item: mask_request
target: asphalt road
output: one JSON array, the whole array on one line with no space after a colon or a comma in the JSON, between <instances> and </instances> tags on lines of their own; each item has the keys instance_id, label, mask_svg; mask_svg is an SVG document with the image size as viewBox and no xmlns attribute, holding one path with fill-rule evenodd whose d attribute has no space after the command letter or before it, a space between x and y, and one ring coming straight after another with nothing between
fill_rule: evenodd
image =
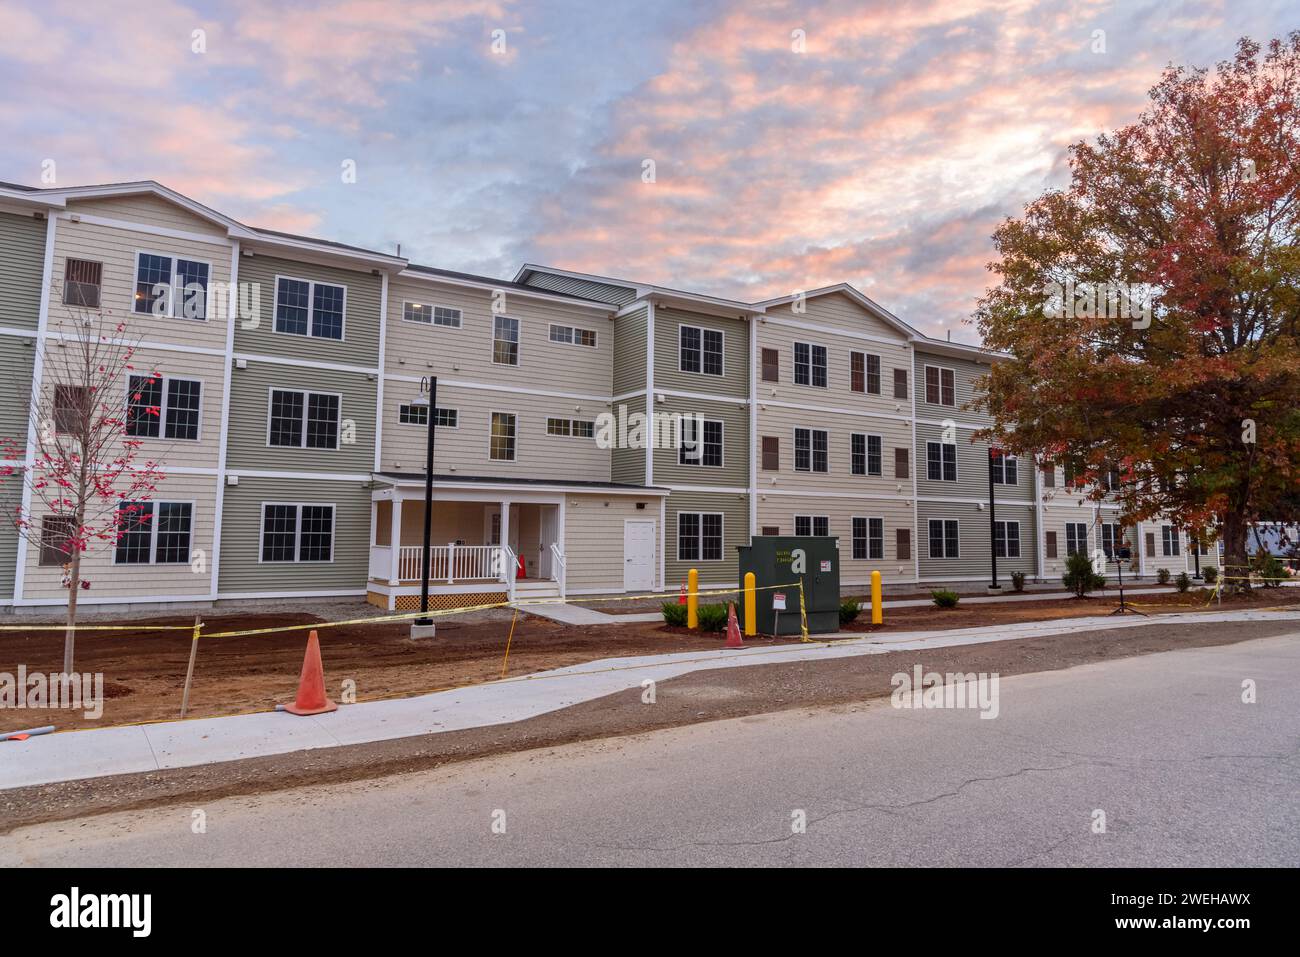
<instances>
[{"instance_id":1,"label":"asphalt road","mask_svg":"<svg viewBox=\"0 0 1300 957\"><path fill-rule=\"evenodd\" d=\"M0 838L0 865L574 865L995 865L1066 866L1300 865L1300 634L1231 645L1165 653L1001 680L996 719L981 719L977 710L901 710L888 701L734 719L626 738L521 753L397 777L40 825ZM1243 703L1242 682L1255 681L1257 702ZM1105 832L1096 833L1097 811L1105 814ZM196 811L207 829L195 834Z\"/></svg>"}]
</instances>

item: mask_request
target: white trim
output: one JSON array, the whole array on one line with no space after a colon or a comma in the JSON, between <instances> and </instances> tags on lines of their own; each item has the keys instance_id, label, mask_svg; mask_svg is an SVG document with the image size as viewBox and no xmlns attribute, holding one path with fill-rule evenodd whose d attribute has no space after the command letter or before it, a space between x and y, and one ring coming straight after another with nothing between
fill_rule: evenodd
<instances>
[{"instance_id":1,"label":"white trim","mask_svg":"<svg viewBox=\"0 0 1300 957\"><path fill-rule=\"evenodd\" d=\"M757 525L757 492L759 447L761 439L758 434L756 393L757 393L756 359L761 366L761 355L757 350L757 323L750 321L749 326L748 388L748 438L749 452L748 515L749 537L751 542L756 533ZM760 442L756 443L754 438L759 438Z\"/></svg>"},{"instance_id":2,"label":"white trim","mask_svg":"<svg viewBox=\"0 0 1300 957\"><path fill-rule=\"evenodd\" d=\"M921 494L918 498L920 502L959 504L988 505L988 498L945 497ZM1032 510L1033 504L1030 500L995 499L995 506L1000 507L1017 507Z\"/></svg>"},{"instance_id":3,"label":"white trim","mask_svg":"<svg viewBox=\"0 0 1300 957\"><path fill-rule=\"evenodd\" d=\"M459 493L440 497L448 501L478 501L475 493L493 493L505 491L524 498L513 498L515 502L555 504L560 495L663 497L669 494L669 489L623 488L604 488L569 486L536 486L514 482L440 482L435 478L434 489ZM381 473L363 479L387 482L391 487L374 491L375 495L390 496L394 489L409 489L423 495L424 477L413 477L409 479L396 479ZM269 477L283 477L280 472ZM719 491L745 491L728 489ZM346 476L350 481L356 477Z\"/></svg>"},{"instance_id":4,"label":"white trim","mask_svg":"<svg viewBox=\"0 0 1300 957\"><path fill-rule=\"evenodd\" d=\"M867 478L883 478L884 449L883 436L874 433L860 432L850 432L850 463L849 475ZM866 471L859 473L853 471L853 439L861 435L864 439L864 467ZM870 438L876 438L880 445L879 455L880 471L876 473L870 473ZM898 480L895 476L895 485Z\"/></svg>"},{"instance_id":5,"label":"white trim","mask_svg":"<svg viewBox=\"0 0 1300 957\"><path fill-rule=\"evenodd\" d=\"M830 433L828 429L819 429L807 426L793 425L792 430L792 469L795 473L818 474L831 474L830 459ZM799 469L797 465L798 431L809 431L809 469ZM813 434L819 432L826 436L826 469L818 471L815 467L815 456Z\"/></svg>"},{"instance_id":6,"label":"white trim","mask_svg":"<svg viewBox=\"0 0 1300 957\"><path fill-rule=\"evenodd\" d=\"M106 344L131 346L137 350L154 350L178 352L224 358L226 354L225 350L212 347L194 346L178 342L162 342L154 340L127 340L110 337L102 340ZM74 342L89 341L102 341L96 336L86 336L78 334L55 331L46 331L42 337L49 340ZM200 320L180 320L191 322ZM27 335L36 335L29 331Z\"/></svg>"},{"instance_id":7,"label":"white trim","mask_svg":"<svg viewBox=\"0 0 1300 957\"><path fill-rule=\"evenodd\" d=\"M655 533L652 538L656 552L659 552L659 531L658 524L653 517L647 518L625 517L622 554L624 559L624 593L632 590L627 588L626 575L627 554L626 549L626 532L628 524L648 524L655 527ZM651 570L651 582L649 587L651 591L655 591L659 563L654 560L655 556L652 555Z\"/></svg>"},{"instance_id":8,"label":"white trim","mask_svg":"<svg viewBox=\"0 0 1300 957\"><path fill-rule=\"evenodd\" d=\"M882 354L875 352L868 352L861 349L849 349L850 363L850 382L849 389L850 393L865 396L874 396L884 400L885 396L883 391L884 375L883 377L884 367ZM854 356L861 356L863 360L863 390L859 392L852 387L852 361ZM875 358L877 366L877 391L872 392L869 387L870 375L868 359ZM897 402L897 398L891 401Z\"/></svg>"},{"instance_id":9,"label":"white trim","mask_svg":"<svg viewBox=\"0 0 1300 957\"><path fill-rule=\"evenodd\" d=\"M678 374L709 376L714 379L726 379L726 334L724 330L679 321L677 328L677 344ZM695 371L682 368L682 332L686 327L700 332L700 369ZM721 346L719 350L719 356L721 363L721 371L715 374L705 371L705 355L704 336L705 332L715 332L721 337Z\"/></svg>"},{"instance_id":10,"label":"white trim","mask_svg":"<svg viewBox=\"0 0 1300 957\"><path fill-rule=\"evenodd\" d=\"M403 298L401 305L401 310L398 321L428 328L438 328L456 330L464 330L464 314L462 308L430 302L420 302ZM406 318L406 309L407 305L423 308L428 308L430 312L430 318L429 322ZM440 308L456 312L458 321L453 325L436 322L436 311ZM386 299L387 274L384 274L384 293L385 305L381 313L387 316Z\"/></svg>"},{"instance_id":11,"label":"white trim","mask_svg":"<svg viewBox=\"0 0 1300 957\"><path fill-rule=\"evenodd\" d=\"M946 443L941 440L937 440L925 439L926 448L927 482L939 482L959 484L960 480L960 464L956 443ZM940 468L940 478L936 479L931 477L929 471L928 447L933 444L941 445ZM954 448L954 477L950 479L944 477L944 459L943 448L950 445Z\"/></svg>"},{"instance_id":12,"label":"white trim","mask_svg":"<svg viewBox=\"0 0 1300 957\"><path fill-rule=\"evenodd\" d=\"M320 565L333 564L335 560L335 551L338 507L335 502L293 502L273 500L259 501L259 532L257 540L258 565ZM262 556L264 547L265 523L265 510L268 505L273 506L295 506L294 551L295 558L291 560L264 560ZM302 510L304 506L331 508L330 557L325 560L304 560L298 557L301 551L302 521Z\"/></svg>"},{"instance_id":13,"label":"white trim","mask_svg":"<svg viewBox=\"0 0 1300 957\"><path fill-rule=\"evenodd\" d=\"M519 442L522 432L518 413L511 411L505 411L488 409L489 426L487 438L487 458L489 462L517 462L519 458ZM492 422L495 415L509 415L513 420L512 427L512 455L508 458L497 458L492 455Z\"/></svg>"},{"instance_id":14,"label":"white trim","mask_svg":"<svg viewBox=\"0 0 1300 957\"><path fill-rule=\"evenodd\" d=\"M912 504L913 518L912 529L919 539L919 499L918 495L919 469L916 453L917 449L916 412L915 353L914 345L909 343L907 347L907 363L911 441L910 453L911 458L910 467L912 490ZM920 573L919 542L914 541L910 543L913 566L913 577L919 581Z\"/></svg>"},{"instance_id":15,"label":"white trim","mask_svg":"<svg viewBox=\"0 0 1300 957\"><path fill-rule=\"evenodd\" d=\"M238 296L229 296L228 309L220 419L220 433L218 439L217 485L214 511L213 552L210 567L210 594L213 599L217 596L224 513L224 496L230 416L230 401L233 365L233 352L235 325L238 319ZM240 252L240 242L236 240L232 244L230 272L230 284L232 289L238 289L238 279Z\"/></svg>"},{"instance_id":16,"label":"white trim","mask_svg":"<svg viewBox=\"0 0 1300 957\"><path fill-rule=\"evenodd\" d=\"M403 408L430 408L426 406L415 406L414 400L406 401L399 399L396 408L397 415L396 423L399 428L418 428L427 430L429 422L422 423L403 422L401 418L401 412ZM437 406L436 411L456 413L456 425L452 426L437 424L436 428L440 431L459 430L459 409L446 406ZM381 472L383 468L377 467L375 472Z\"/></svg>"},{"instance_id":17,"label":"white trim","mask_svg":"<svg viewBox=\"0 0 1300 957\"><path fill-rule=\"evenodd\" d=\"M117 545L121 541L115 542L110 563L113 567L155 566L170 567L188 566L192 564L193 559L197 506L197 499L150 499L146 500L119 500L117 512L121 510L121 505L138 504L146 504L151 506L149 556L149 562L119 562L117 558ZM181 562L157 562L156 557L158 530L158 505L190 505L190 526L188 532L188 546L185 560Z\"/></svg>"},{"instance_id":18,"label":"white trim","mask_svg":"<svg viewBox=\"0 0 1300 957\"><path fill-rule=\"evenodd\" d=\"M127 422L123 424L123 436L128 439L137 439L145 441L175 442L200 444L203 439L204 402L207 395L206 380L200 377L193 377L189 375L169 375L157 373L160 383L161 397L158 420L160 430L158 436L136 435L127 431ZM167 436L167 414L170 410L167 386L170 381L189 382L198 382L200 389L197 428L197 435L192 439ZM133 393L130 380L137 378L148 380L156 375L151 372L126 370L123 405L128 419ZM186 451L188 446L182 446L181 451Z\"/></svg>"},{"instance_id":19,"label":"white trim","mask_svg":"<svg viewBox=\"0 0 1300 957\"><path fill-rule=\"evenodd\" d=\"M348 291L347 282L326 282L276 273L273 280L273 301L271 319L271 334L276 335L285 335L300 339L315 339L328 342L346 342ZM278 301L279 283L282 279L293 282L306 283L308 287L307 300L307 328L305 334L278 330ZM315 335L312 330L315 311L314 293L317 285L342 289L343 297L341 312L341 325L339 337ZM380 321L386 321L386 315Z\"/></svg>"},{"instance_id":20,"label":"white trim","mask_svg":"<svg viewBox=\"0 0 1300 957\"><path fill-rule=\"evenodd\" d=\"M660 515L658 545L659 551L658 574L658 590L662 590L665 586L666 572L666 506L667 496L660 497Z\"/></svg>"},{"instance_id":21,"label":"white trim","mask_svg":"<svg viewBox=\"0 0 1300 957\"><path fill-rule=\"evenodd\" d=\"M934 365L927 363L923 363L923 380L921 384L922 395L926 396L925 401L926 406L933 406L955 409L959 408L957 401L956 376L956 369L950 367ZM928 399L928 371L931 367L939 371L939 401L931 403ZM953 401L952 405L942 402L942 371L949 371L953 377Z\"/></svg>"},{"instance_id":22,"label":"white trim","mask_svg":"<svg viewBox=\"0 0 1300 957\"><path fill-rule=\"evenodd\" d=\"M675 546L676 562L692 562L711 565L726 562L726 517L724 512L680 510L675 513L676 522L675 533ZM695 559L682 558L680 552L681 535L680 526L680 519L683 514L699 516L699 524L698 541L700 558ZM706 515L717 515L720 520L720 554L718 559L703 559L704 544L703 517Z\"/></svg>"},{"instance_id":23,"label":"white trim","mask_svg":"<svg viewBox=\"0 0 1300 957\"><path fill-rule=\"evenodd\" d=\"M665 487L669 490L679 492L697 492L741 495L747 494L747 487L733 487L698 485L670 483Z\"/></svg>"},{"instance_id":24,"label":"white trim","mask_svg":"<svg viewBox=\"0 0 1300 957\"><path fill-rule=\"evenodd\" d=\"M284 470L229 469L226 474L242 478L270 478L275 479L292 478L309 479L329 481L370 482L374 473L349 473L315 472Z\"/></svg>"},{"instance_id":25,"label":"white trim","mask_svg":"<svg viewBox=\"0 0 1300 957\"><path fill-rule=\"evenodd\" d=\"M794 403L768 399L757 399L758 403L764 411L769 407L791 409L795 410L839 414L861 417L877 418L900 422L908 422L912 420L910 416L899 413L890 413L833 406L829 406L801 403ZM982 426L971 426L971 428L982 428Z\"/></svg>"},{"instance_id":26,"label":"white trim","mask_svg":"<svg viewBox=\"0 0 1300 957\"><path fill-rule=\"evenodd\" d=\"M1016 533L1017 555L995 556L995 534L991 528L992 539L990 543L991 547L991 553L996 557L1006 561L1022 560L1022 550L1021 522L1017 520L996 519L993 523L994 527L999 524L1004 525L1004 550L1007 550L1007 544L1009 540L1007 533L1011 525L1016 526Z\"/></svg>"},{"instance_id":27,"label":"white trim","mask_svg":"<svg viewBox=\"0 0 1300 957\"><path fill-rule=\"evenodd\" d=\"M950 423L955 427L959 429L979 430L988 427L984 424L959 421L955 418L950 417L944 420L934 420L918 417L916 419L917 424L931 426L940 428L944 428L946 423Z\"/></svg>"},{"instance_id":28,"label":"white trim","mask_svg":"<svg viewBox=\"0 0 1300 957\"><path fill-rule=\"evenodd\" d=\"M130 231L156 236L226 247L236 246L237 242L226 236L198 233L167 227L83 213L72 210L57 214L58 218L71 222Z\"/></svg>"},{"instance_id":29,"label":"white trim","mask_svg":"<svg viewBox=\"0 0 1300 957\"><path fill-rule=\"evenodd\" d=\"M880 515L855 515L850 515L849 556L849 561L875 561L884 562L888 561L885 555L886 530L885 517ZM855 542L853 523L860 519L867 522L867 533L865 537L868 555L862 558L857 558L853 553ZM879 521L881 525L881 552L879 557L871 557L870 552L870 524L872 520ZM894 561L897 562L897 540L895 544L896 555Z\"/></svg>"},{"instance_id":30,"label":"white trim","mask_svg":"<svg viewBox=\"0 0 1300 957\"><path fill-rule=\"evenodd\" d=\"M266 447L276 449L292 448L317 452L340 451L342 446L343 400L345 394L318 390L298 389L272 385L267 387L268 393L267 406ZM277 392L301 394L303 398L301 440L299 445L274 444L270 442L273 413L273 395ZM335 396L338 400L336 420L336 443L334 447L307 446L310 397L315 395Z\"/></svg>"},{"instance_id":31,"label":"white trim","mask_svg":"<svg viewBox=\"0 0 1300 957\"><path fill-rule=\"evenodd\" d=\"M828 347L820 343L792 339L790 349L792 362L791 385L796 388L821 389L829 391L830 387L830 351ZM798 365L797 348L800 344L809 348L808 371L808 383L801 383L797 381L797 371ZM814 374L815 364L813 360L813 348L824 350L824 369L826 381L825 385L816 385L814 381Z\"/></svg>"},{"instance_id":32,"label":"white trim","mask_svg":"<svg viewBox=\"0 0 1300 957\"><path fill-rule=\"evenodd\" d=\"M490 340L490 361L492 366L501 366L509 368L520 368L522 364L523 329L521 320L516 317L493 313L492 319L492 334ZM499 320L507 320L515 323L515 363L498 362L496 358L497 330L497 324ZM509 340L502 339L503 343L509 344Z\"/></svg>"},{"instance_id":33,"label":"white trim","mask_svg":"<svg viewBox=\"0 0 1300 957\"><path fill-rule=\"evenodd\" d=\"M367 594L367 589L349 589L345 590L313 591L243 592L228 592L218 593L217 599L222 600L255 599L265 598L324 597L340 597L363 596ZM293 563L283 562L270 564L288 565Z\"/></svg>"},{"instance_id":34,"label":"white trim","mask_svg":"<svg viewBox=\"0 0 1300 957\"><path fill-rule=\"evenodd\" d=\"M458 388L535 396L539 396L607 403L616 401L616 396L558 392L524 387L448 379L439 376L439 385ZM407 382L419 383L424 377L395 373L385 373L386 378ZM628 397L640 394L640 390L635 393L631 393Z\"/></svg>"},{"instance_id":35,"label":"white trim","mask_svg":"<svg viewBox=\"0 0 1300 957\"><path fill-rule=\"evenodd\" d=\"M547 342L552 345L571 346L579 348L590 348L597 349L599 345L599 336L597 331L583 327L566 323L548 322L548 329ZM551 335L556 328L569 329L575 336L570 341L556 340ZM590 333L594 340L590 345L578 342L576 336L578 332Z\"/></svg>"},{"instance_id":36,"label":"white trim","mask_svg":"<svg viewBox=\"0 0 1300 957\"><path fill-rule=\"evenodd\" d=\"M380 374L380 369L373 367L363 367L337 363L312 360L307 360L259 353L233 352L232 358L237 359L320 370L338 371L372 376ZM410 381L419 381L419 377L411 377ZM321 340L325 341L339 341L337 340Z\"/></svg>"},{"instance_id":37,"label":"white trim","mask_svg":"<svg viewBox=\"0 0 1300 957\"><path fill-rule=\"evenodd\" d=\"M840 537L831 534L831 524L829 515L806 513L792 513L792 534L798 537L821 537L836 538ZM800 536L798 530L798 521L801 517L809 520L809 532L807 536ZM824 519L826 523L826 535L818 535L815 530L815 523L816 519Z\"/></svg>"},{"instance_id":38,"label":"white trim","mask_svg":"<svg viewBox=\"0 0 1300 957\"><path fill-rule=\"evenodd\" d=\"M701 444L700 457L694 461L682 462L682 455L685 451L684 442L677 447L678 456L675 464L679 467L691 468L720 469L725 468L725 444L726 440L725 427L726 423L725 419L715 419L686 415L681 418L681 422L701 423L701 434L695 438ZM717 465L710 465L704 462L704 431L703 426L714 422L720 426L719 448L720 460ZM647 454L654 450L647 449Z\"/></svg>"},{"instance_id":39,"label":"white trim","mask_svg":"<svg viewBox=\"0 0 1300 957\"><path fill-rule=\"evenodd\" d=\"M210 320L212 309L214 274L213 261L194 258L185 255L164 253L156 250L136 248L134 255L132 278L126 312L131 316L175 319L187 322L206 322ZM149 255L162 259L168 259L170 263L170 278L167 298L168 312L163 314L156 313L152 307L142 312L134 307L137 301L135 297L139 283L140 259L141 255ZM176 293L179 288L183 294L184 287L178 287L178 269L177 264L181 259L189 263L201 264L207 266L207 279L204 290L203 316L196 318L177 314L176 309L179 304Z\"/></svg>"},{"instance_id":40,"label":"white trim","mask_svg":"<svg viewBox=\"0 0 1300 957\"><path fill-rule=\"evenodd\" d=\"M646 344L645 407L648 415L653 413L654 403L655 339L655 330L656 308L653 300L646 303ZM644 484L651 487L654 483L654 472L653 449L647 447L644 451Z\"/></svg>"},{"instance_id":41,"label":"white trim","mask_svg":"<svg viewBox=\"0 0 1300 957\"><path fill-rule=\"evenodd\" d=\"M960 520L944 517L937 518L927 517L927 560L945 561L961 559L961 548L960 541L961 537ZM946 554L947 538L945 524L941 531L941 537L944 542L944 550L945 554L937 556L931 552L931 543L930 526L934 521L943 523L952 522L957 525L957 549L956 554L950 555Z\"/></svg>"},{"instance_id":42,"label":"white trim","mask_svg":"<svg viewBox=\"0 0 1300 957\"><path fill-rule=\"evenodd\" d=\"M870 501L874 500L889 501L914 502L914 497L906 494L890 493L879 493L866 490L849 492L845 491L820 491L797 489L774 488L761 488L758 493L761 498L770 495L790 496L814 498L842 498L860 501Z\"/></svg>"},{"instance_id":43,"label":"white trim","mask_svg":"<svg viewBox=\"0 0 1300 957\"><path fill-rule=\"evenodd\" d=\"M748 399L734 396L728 396L669 389L656 389L656 395L668 396L691 399L699 401L709 401L735 405L743 407L748 404Z\"/></svg>"}]
</instances>

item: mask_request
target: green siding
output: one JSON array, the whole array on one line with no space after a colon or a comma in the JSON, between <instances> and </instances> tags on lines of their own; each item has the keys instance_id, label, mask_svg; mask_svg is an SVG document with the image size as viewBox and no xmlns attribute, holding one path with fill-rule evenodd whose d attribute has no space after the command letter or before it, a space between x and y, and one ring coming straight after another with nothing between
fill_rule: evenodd
<instances>
[{"instance_id":1,"label":"green siding","mask_svg":"<svg viewBox=\"0 0 1300 957\"><path fill-rule=\"evenodd\" d=\"M989 368L988 364L947 356L927 354L918 349L915 354L913 377L913 388L915 393L916 415L919 419L942 420L946 418L983 425L991 424L991 419L981 412L967 408L977 397L979 380L988 375ZM954 370L954 383L955 405L951 406L930 403L926 402L925 369L927 365Z\"/></svg>"},{"instance_id":2,"label":"green siding","mask_svg":"<svg viewBox=\"0 0 1300 957\"><path fill-rule=\"evenodd\" d=\"M697 400L667 395L664 402L655 403L655 416L670 416L675 413L685 416L699 415L706 419L723 420L723 467L679 464L678 450L674 448L661 448L654 451L654 484L659 485L689 485L718 486L746 488L749 481L749 408L732 403Z\"/></svg>"},{"instance_id":3,"label":"green siding","mask_svg":"<svg viewBox=\"0 0 1300 957\"><path fill-rule=\"evenodd\" d=\"M0 522L0 601L11 601L14 596L17 557L18 534L12 523L6 519ZM0 508L4 509L7 515L13 515L21 503L21 483L11 478L0 483Z\"/></svg>"},{"instance_id":4,"label":"green siding","mask_svg":"<svg viewBox=\"0 0 1300 957\"><path fill-rule=\"evenodd\" d=\"M942 503L921 501L918 505L918 526L916 534L921 579L958 579L991 575L991 535L988 508L981 510L970 504ZM996 518L1000 521L1020 521L1020 559L998 559L999 576L1009 582L1011 571L1021 571L1033 576L1036 566L1037 536L1033 506L1008 506L998 505ZM929 519L956 519L959 523L959 557L951 559L929 557L928 523Z\"/></svg>"},{"instance_id":5,"label":"green siding","mask_svg":"<svg viewBox=\"0 0 1300 957\"><path fill-rule=\"evenodd\" d=\"M0 387L6 390L0 403L0 437L15 440L25 448L29 422L30 396L35 348L35 338L28 339L17 336L0 335Z\"/></svg>"},{"instance_id":6,"label":"green siding","mask_svg":"<svg viewBox=\"0 0 1300 957\"><path fill-rule=\"evenodd\" d=\"M326 591L350 589L365 590L368 572L371 506L369 489L361 482L241 477L238 485L225 487L222 544L219 574L219 591L225 593L254 592L290 593L298 591ZM260 563L261 504L265 502L335 504L334 561L329 563Z\"/></svg>"},{"instance_id":7,"label":"green siding","mask_svg":"<svg viewBox=\"0 0 1300 957\"><path fill-rule=\"evenodd\" d=\"M621 395L645 388L647 365L647 310L643 308L629 315L614 319L613 395Z\"/></svg>"},{"instance_id":8,"label":"green siding","mask_svg":"<svg viewBox=\"0 0 1300 957\"><path fill-rule=\"evenodd\" d=\"M370 473L374 464L376 384L367 374L318 369L249 360L247 368L232 371L227 463L230 469L281 469L295 471ZM345 425L350 420L355 426L355 443L344 444L344 431L340 429L340 446L337 450L273 447L268 446L269 394L272 387L342 394L341 417Z\"/></svg>"},{"instance_id":9,"label":"green siding","mask_svg":"<svg viewBox=\"0 0 1300 957\"><path fill-rule=\"evenodd\" d=\"M698 568L701 582L707 584L734 583L738 581L738 558L736 547L749 543L748 514L748 498L734 494L673 491L666 504L665 555L665 588L670 591L676 590L692 566ZM677 515L681 512L719 512L723 514L723 560L716 562L691 562L678 560Z\"/></svg>"},{"instance_id":10,"label":"green siding","mask_svg":"<svg viewBox=\"0 0 1300 957\"><path fill-rule=\"evenodd\" d=\"M12 327L36 329L38 325L43 273L47 220L0 211L0 325Z\"/></svg>"},{"instance_id":11,"label":"green siding","mask_svg":"<svg viewBox=\"0 0 1300 957\"><path fill-rule=\"evenodd\" d=\"M611 452L611 480L620 483L642 485L645 481L645 449L621 448L616 443ZM626 408L626 413L629 418L635 413L643 413L645 409L644 394L616 403L611 410L616 419L621 405Z\"/></svg>"},{"instance_id":12,"label":"green siding","mask_svg":"<svg viewBox=\"0 0 1300 957\"><path fill-rule=\"evenodd\" d=\"M346 364L370 368L378 366L381 279L371 274L258 255L239 259L239 283L257 283L260 290L260 314L255 326L244 320L235 324L235 351L245 353L257 353L313 361ZM337 340L279 333L274 332L274 308L277 276L346 286L344 340Z\"/></svg>"},{"instance_id":13,"label":"green siding","mask_svg":"<svg viewBox=\"0 0 1300 957\"><path fill-rule=\"evenodd\" d=\"M658 307L654 317L655 351L654 384L656 388L723 395L744 398L749 394L749 326L744 321ZM682 324L723 331L724 375L718 376L679 371L679 328Z\"/></svg>"}]
</instances>

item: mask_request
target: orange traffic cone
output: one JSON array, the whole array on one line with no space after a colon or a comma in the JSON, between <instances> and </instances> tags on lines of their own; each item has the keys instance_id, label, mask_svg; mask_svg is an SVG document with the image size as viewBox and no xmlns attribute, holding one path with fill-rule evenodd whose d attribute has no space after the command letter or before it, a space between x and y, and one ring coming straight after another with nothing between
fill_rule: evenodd
<instances>
[{"instance_id":1,"label":"orange traffic cone","mask_svg":"<svg viewBox=\"0 0 1300 957\"><path fill-rule=\"evenodd\" d=\"M737 648L744 647L741 634L736 615L734 604L729 602L728 607L727 637L726 648Z\"/></svg>"},{"instance_id":2,"label":"orange traffic cone","mask_svg":"<svg viewBox=\"0 0 1300 957\"><path fill-rule=\"evenodd\" d=\"M683 581L679 595L678 605L684 605L688 604L687 597L687 583Z\"/></svg>"},{"instance_id":3,"label":"orange traffic cone","mask_svg":"<svg viewBox=\"0 0 1300 957\"><path fill-rule=\"evenodd\" d=\"M526 579L526 563L524 558L521 554L517 560L516 579Z\"/></svg>"},{"instance_id":4,"label":"orange traffic cone","mask_svg":"<svg viewBox=\"0 0 1300 957\"><path fill-rule=\"evenodd\" d=\"M338 706L326 696L321 654L316 630L312 630L309 635L297 696L294 703L282 706L285 711L296 715L305 716L336 711Z\"/></svg>"}]
</instances>

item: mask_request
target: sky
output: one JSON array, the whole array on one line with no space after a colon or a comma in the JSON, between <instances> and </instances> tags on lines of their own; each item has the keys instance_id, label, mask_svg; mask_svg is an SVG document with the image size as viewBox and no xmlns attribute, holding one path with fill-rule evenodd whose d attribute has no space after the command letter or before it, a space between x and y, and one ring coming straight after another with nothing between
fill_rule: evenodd
<instances>
[{"instance_id":1,"label":"sky","mask_svg":"<svg viewBox=\"0 0 1300 957\"><path fill-rule=\"evenodd\" d=\"M760 0L476 0L388 3L365 0L234 0L224 3L0 0L0 180L38 186L46 169L60 186L153 179L246 223L393 252L421 263L506 279L528 261L751 301L847 281L928 335L975 341L968 317L988 284L992 229L1042 193L1068 182L1067 146L1134 121L1166 64L1208 66L1231 56L1239 36L1265 41L1300 27L1295 5L1265 0L1160 3L1143 0L831 0L793 4Z\"/></svg>"}]
</instances>

